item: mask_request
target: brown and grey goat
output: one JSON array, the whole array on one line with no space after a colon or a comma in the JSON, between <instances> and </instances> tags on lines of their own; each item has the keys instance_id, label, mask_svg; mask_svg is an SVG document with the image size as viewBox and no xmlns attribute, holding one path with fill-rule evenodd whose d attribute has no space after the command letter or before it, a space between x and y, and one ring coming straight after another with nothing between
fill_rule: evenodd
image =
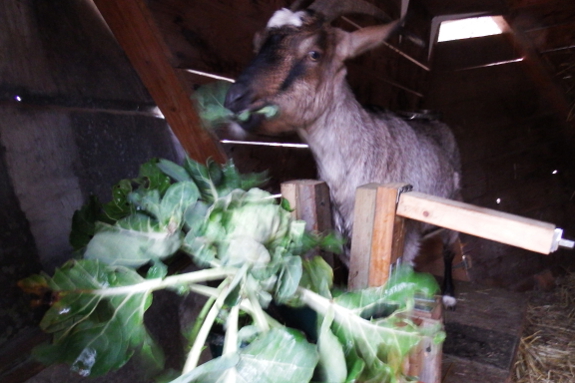
<instances>
[{"instance_id":1,"label":"brown and grey goat","mask_svg":"<svg viewBox=\"0 0 575 383\"><path fill-rule=\"evenodd\" d=\"M359 104L346 81L346 69L344 61L378 46L400 26L397 22L363 28L353 32L347 32L329 25L333 19L349 10L340 4L351 4L354 12L366 7L373 16L373 7L361 1L339 1L335 3L319 0L305 10L295 11L284 9L277 11L269 21L266 28L254 38L257 55L229 90L226 99L226 107L237 113L260 110L271 104L279 109L278 115L269 119L258 113L251 113L249 119L239 123L248 132L271 134L295 131L307 142L316 160L320 178L328 183L333 203L336 226L346 235L351 235L356 187L369 183L405 182L411 184L414 190L447 198L458 198L460 169L458 148L451 132L447 126L437 121L409 121L391 112L371 113ZM445 267L444 304L452 307L455 303L451 274L453 255L452 246L457 238L457 233L445 231L441 233L444 244ZM411 221L407 229L403 262L413 262L419 250L422 235L431 228Z\"/></svg>"}]
</instances>

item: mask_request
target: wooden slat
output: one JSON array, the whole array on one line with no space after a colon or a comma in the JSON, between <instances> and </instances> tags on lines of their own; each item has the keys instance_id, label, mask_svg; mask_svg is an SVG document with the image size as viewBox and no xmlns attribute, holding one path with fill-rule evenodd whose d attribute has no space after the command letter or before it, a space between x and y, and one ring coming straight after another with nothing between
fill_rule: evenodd
<instances>
[{"instance_id":1,"label":"wooden slat","mask_svg":"<svg viewBox=\"0 0 575 383\"><path fill-rule=\"evenodd\" d=\"M513 60L520 57L519 53L510 45L508 40L501 35L495 35L482 37L442 42L437 44L434 48L434 56L433 69L436 71L449 71L480 67L485 65Z\"/></svg>"},{"instance_id":2,"label":"wooden slat","mask_svg":"<svg viewBox=\"0 0 575 383\"><path fill-rule=\"evenodd\" d=\"M95 0L96 5L128 57L182 145L192 159L203 162L210 157L219 162L225 161L225 156L215 140L203 129L199 118L189 97L189 92L169 62L169 49L167 48L144 0Z\"/></svg>"},{"instance_id":3,"label":"wooden slat","mask_svg":"<svg viewBox=\"0 0 575 383\"><path fill-rule=\"evenodd\" d=\"M403 241L404 227L402 218L396 219L395 210L398 190L405 184L389 184L384 186L377 184L368 184L357 188L354 211L354 226L350 259L348 288L352 290L364 288L370 286L380 286L386 283L389 276L390 266L396 261L403 251Z\"/></svg>"},{"instance_id":4,"label":"wooden slat","mask_svg":"<svg viewBox=\"0 0 575 383\"><path fill-rule=\"evenodd\" d=\"M514 28L524 31L528 31L572 22L575 15L575 3L571 0L551 0L553 1L542 2L532 5L514 8L509 12L504 13L506 19L511 20Z\"/></svg>"},{"instance_id":5,"label":"wooden slat","mask_svg":"<svg viewBox=\"0 0 575 383\"><path fill-rule=\"evenodd\" d=\"M555 225L494 210L415 192L401 194L397 208L397 214L403 217L413 219L465 233L544 254L549 254L552 250Z\"/></svg>"},{"instance_id":6,"label":"wooden slat","mask_svg":"<svg viewBox=\"0 0 575 383\"><path fill-rule=\"evenodd\" d=\"M426 7L433 16L459 14L471 13L476 12L488 12L491 14L503 14L506 10L506 5L504 0L474 0L456 1L434 0L422 0L424 7Z\"/></svg>"},{"instance_id":7,"label":"wooden slat","mask_svg":"<svg viewBox=\"0 0 575 383\"><path fill-rule=\"evenodd\" d=\"M329 189L325 182L316 180L297 180L286 182L281 184L281 193L283 198L287 199L293 210L292 214L295 219L300 219L306 221L306 229L313 232L322 233L329 233L333 229L332 224L331 207ZM337 270L341 271L340 263L332 253L322 253L322 256L325 260L332 268L336 272L335 279L341 279L341 275L337 275Z\"/></svg>"},{"instance_id":8,"label":"wooden slat","mask_svg":"<svg viewBox=\"0 0 575 383\"><path fill-rule=\"evenodd\" d=\"M570 22L572 23L563 24L546 28L537 29L527 32L526 35L533 43L536 49L541 53L549 52L554 50L567 49L575 46L575 22Z\"/></svg>"},{"instance_id":9,"label":"wooden slat","mask_svg":"<svg viewBox=\"0 0 575 383\"><path fill-rule=\"evenodd\" d=\"M525 58L524 62L526 65L526 71L532 79L540 88L543 97L551 103L557 112L563 114L567 120L570 109L570 105L566 97L564 92L551 76L549 73L550 68L541 59L536 49L520 27L509 22L507 18L507 23L511 28L511 32L504 35L509 38L511 42L516 48L521 56ZM575 8L574 6L572 15L575 15Z\"/></svg>"},{"instance_id":10,"label":"wooden slat","mask_svg":"<svg viewBox=\"0 0 575 383\"><path fill-rule=\"evenodd\" d=\"M281 187L282 197L288 200L291 206L294 210L293 215L296 219L300 219L306 221L306 229L320 233L328 232L332 230L332 224L330 204L329 188L324 181L314 180L296 180L282 183Z\"/></svg>"}]
</instances>

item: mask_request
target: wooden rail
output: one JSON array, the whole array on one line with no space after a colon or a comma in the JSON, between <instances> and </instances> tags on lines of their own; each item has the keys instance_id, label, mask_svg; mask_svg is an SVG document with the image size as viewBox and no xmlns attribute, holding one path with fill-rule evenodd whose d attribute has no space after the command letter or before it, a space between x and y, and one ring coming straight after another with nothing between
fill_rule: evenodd
<instances>
[{"instance_id":1,"label":"wooden rail","mask_svg":"<svg viewBox=\"0 0 575 383\"><path fill-rule=\"evenodd\" d=\"M556 226L552 224L477 206L415 192L408 192L400 196L396 214L402 217L416 220L464 233L510 245L543 254L548 254L552 252L554 247Z\"/></svg>"},{"instance_id":2,"label":"wooden rail","mask_svg":"<svg viewBox=\"0 0 575 383\"><path fill-rule=\"evenodd\" d=\"M359 187L356 194L355 214L348 285L349 289L358 289L370 286L379 286L386 282L389 274L390 266L402 255L404 230L403 219L411 219L532 251L547 255L556 250L560 240L560 230L553 224L447 199L416 192L399 193L399 189L406 185L398 184L381 185L377 184L369 184Z\"/></svg>"}]
</instances>

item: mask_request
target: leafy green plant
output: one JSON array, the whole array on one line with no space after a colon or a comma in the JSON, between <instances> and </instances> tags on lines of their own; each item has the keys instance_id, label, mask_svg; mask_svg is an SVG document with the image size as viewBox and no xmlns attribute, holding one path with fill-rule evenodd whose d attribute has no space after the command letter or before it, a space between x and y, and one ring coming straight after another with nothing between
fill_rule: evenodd
<instances>
[{"instance_id":1,"label":"leafy green plant","mask_svg":"<svg viewBox=\"0 0 575 383\"><path fill-rule=\"evenodd\" d=\"M275 105L267 105L257 110L244 110L236 114L224 106L224 101L228 90L231 84L225 81L215 81L201 86L193 93L192 98L195 104L196 109L205 127L212 128L224 123L231 121L237 121L244 122L248 120L252 114L257 114L261 115L267 119L271 119L278 115L280 109Z\"/></svg>"},{"instance_id":2,"label":"leafy green plant","mask_svg":"<svg viewBox=\"0 0 575 383\"><path fill-rule=\"evenodd\" d=\"M221 166L210 161L204 166L188 159L182 166L166 160L152 161L143 165L137 178L120 182L113 189L113 201L103 205L93 198L75 214L71 240L83 257L66 263L52 275L34 275L19 282L22 289L37 296L51 294L53 303L40 323L41 329L53 335L52 343L39 348L35 354L46 363L66 362L81 375L94 376L119 368L135 355L156 372L163 368L163 353L145 327L144 314L152 303L152 293L160 289L170 289L181 294L197 293L209 298L188 336L190 344L188 357L179 377L172 379L171 383L208 382L400 382L409 378L402 375L402 362L411 349L427 336L441 343L444 335L441 328L420 329L404 315L413 309L415 296L431 297L439 290L433 278L415 273L408 267L399 267L385 287L336 294L332 292L333 271L321 257L303 257L312 247L319 246L332 249L342 243L335 237L307 233L303 221L294 220L285 201L279 204L272 195L254 186L263 180L263 175L240 175L231 162ZM299 331L284 326L265 311L271 301L293 307L307 306L318 313L317 342L313 344ZM222 355L200 366L197 361L215 322L225 325L225 339ZM185 253L203 270L168 276L165 261L177 253ZM217 287L205 286L206 281L216 281Z\"/></svg>"}]
</instances>

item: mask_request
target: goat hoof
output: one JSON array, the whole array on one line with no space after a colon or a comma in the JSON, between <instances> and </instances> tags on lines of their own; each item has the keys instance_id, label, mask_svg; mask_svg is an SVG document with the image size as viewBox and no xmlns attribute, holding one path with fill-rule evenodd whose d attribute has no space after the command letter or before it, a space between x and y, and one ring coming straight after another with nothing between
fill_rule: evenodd
<instances>
[{"instance_id":1,"label":"goat hoof","mask_svg":"<svg viewBox=\"0 0 575 383\"><path fill-rule=\"evenodd\" d=\"M443 307L451 311L455 311L456 307L457 300L454 297L446 295L443 295L442 298Z\"/></svg>"}]
</instances>

